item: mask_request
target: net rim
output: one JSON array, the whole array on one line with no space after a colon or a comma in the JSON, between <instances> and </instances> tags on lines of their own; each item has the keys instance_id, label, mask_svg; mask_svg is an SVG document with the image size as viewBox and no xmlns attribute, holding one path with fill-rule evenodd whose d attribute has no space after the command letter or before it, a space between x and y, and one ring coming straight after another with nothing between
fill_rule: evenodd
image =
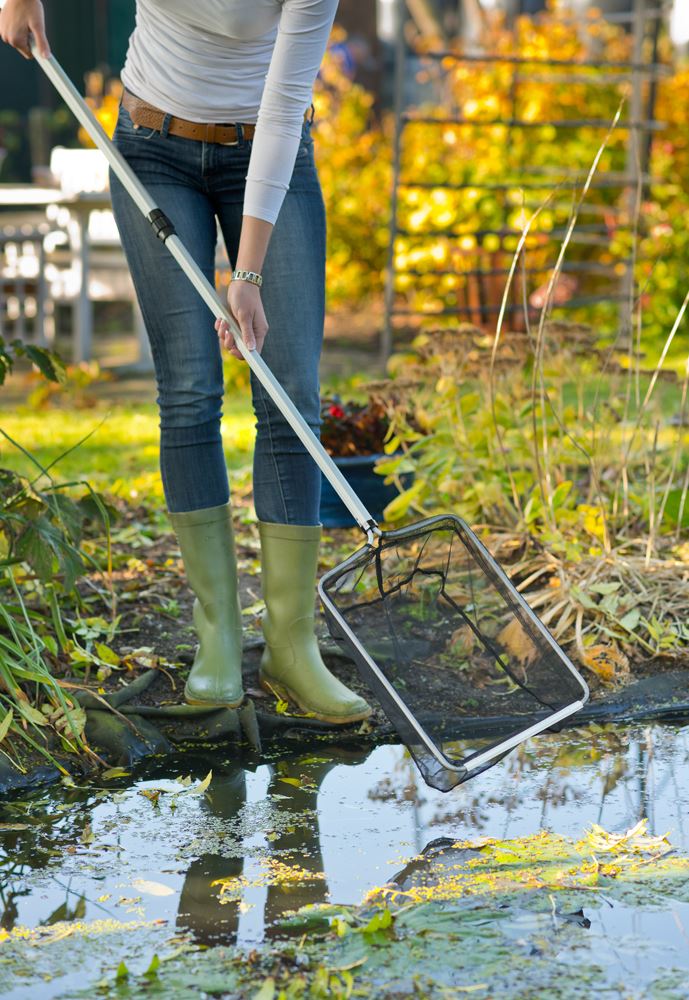
<instances>
[{"instance_id":1,"label":"net rim","mask_svg":"<svg viewBox=\"0 0 689 1000\"><path fill-rule=\"evenodd\" d=\"M363 661L379 685L384 689L426 750L447 774L458 778L455 784L465 780L527 739L550 728L581 709L589 699L590 693L586 681L478 537L461 517L451 513L432 516L391 531L381 531L374 544L368 541L343 561L325 573L318 582L318 594L327 616L335 624L342 637L355 650L357 662ZM581 689L581 696L570 704L554 711L539 721L490 747L475 751L461 761L452 761L436 745L351 629L330 597L329 590L338 579L368 562L373 554L414 536L436 530L441 527L452 529L473 555L485 561L504 587L525 613L530 623L547 643L558 659L569 671Z\"/></svg>"}]
</instances>

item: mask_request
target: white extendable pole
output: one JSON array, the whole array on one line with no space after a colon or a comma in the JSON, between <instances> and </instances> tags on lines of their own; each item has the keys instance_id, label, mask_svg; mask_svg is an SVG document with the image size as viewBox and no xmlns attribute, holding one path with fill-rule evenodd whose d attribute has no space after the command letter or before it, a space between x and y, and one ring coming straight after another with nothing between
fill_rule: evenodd
<instances>
[{"instance_id":1,"label":"white extendable pole","mask_svg":"<svg viewBox=\"0 0 689 1000\"><path fill-rule=\"evenodd\" d=\"M262 385L358 524L369 537L378 530L375 520L351 487L257 351L246 347L239 327L208 280L174 231L174 221L164 216L122 155L109 138L96 118L54 56L43 58L32 40L31 46L34 57L82 125L105 156L113 170L140 210L147 218L215 317L226 321L241 353Z\"/></svg>"}]
</instances>

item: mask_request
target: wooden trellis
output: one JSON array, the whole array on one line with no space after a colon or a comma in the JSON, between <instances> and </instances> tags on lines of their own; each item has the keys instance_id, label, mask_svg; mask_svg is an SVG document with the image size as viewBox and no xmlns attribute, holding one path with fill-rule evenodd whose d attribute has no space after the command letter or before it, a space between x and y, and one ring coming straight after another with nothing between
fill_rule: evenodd
<instances>
[{"instance_id":1,"label":"wooden trellis","mask_svg":"<svg viewBox=\"0 0 689 1000\"><path fill-rule=\"evenodd\" d=\"M612 14L597 20L626 25L631 35L632 55L630 62L537 58L477 51L474 43L470 51L442 50L415 52L407 41L405 30L407 0L396 0L395 85L395 126L392 205L385 299L385 322L380 353L387 359L393 348L397 317L410 326L427 316L451 317L489 327L495 323L510 266L505 253L482 255L480 265L461 270L462 294L442 309L427 310L409 303L410 295L400 288L400 275L413 291L415 282L457 273L453 268L419 269L399 265L399 243L406 238L457 241L470 235L480 246L487 236L502 241L520 233L506 224L501 229L433 228L426 233L406 229L399 218L409 189L460 192L471 187L507 199L507 192L518 186L524 193L526 210L535 208L543 201L535 194L529 202L529 194L555 188L570 195L583 184L587 172L563 164L555 170L524 164L505 182L438 183L403 174L402 166L409 130L415 127L444 128L467 125L477 128L499 125L507 130L507 144L516 129L551 127L557 136L562 129L598 129L602 139L612 122L584 117L533 121L524 117L519 105L519 80L598 84L627 84L629 97L616 128L626 133L625 165L620 171L596 171L590 190L614 189L620 193L614 206L588 204L573 233L573 244L587 247L580 260L566 260L562 269L564 294L558 308L574 309L604 301L618 303L620 323L629 322L629 306L634 288L632 262L629 257L611 262L598 259L610 242L611 219L634 216L634 206L651 180L649 162L651 136L665 126L654 119L657 81L671 69L659 61L658 41L663 20L670 13L667 5L634 0L633 12ZM443 91L442 77L448 64L500 64L511 67L511 117L487 121L460 114L450 105L446 115L432 116L406 102L405 93L414 57L432 69ZM538 290L552 270L566 227L560 225L548 232L552 257L547 266L529 269L528 254L524 271L533 299L524 301L520 284L507 308L513 327L523 326L525 309L538 309ZM567 283L578 291L568 296ZM586 25L596 19L585 17Z\"/></svg>"}]
</instances>

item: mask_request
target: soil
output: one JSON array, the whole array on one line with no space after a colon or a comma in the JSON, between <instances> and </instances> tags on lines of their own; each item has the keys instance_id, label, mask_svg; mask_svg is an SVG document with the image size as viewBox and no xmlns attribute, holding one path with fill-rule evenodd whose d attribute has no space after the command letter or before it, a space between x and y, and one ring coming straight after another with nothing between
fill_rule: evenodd
<instances>
[{"instance_id":1,"label":"soil","mask_svg":"<svg viewBox=\"0 0 689 1000\"><path fill-rule=\"evenodd\" d=\"M112 647L122 654L144 647L151 648L153 663L143 656L142 667L159 667L159 678L136 700L139 705L184 704L183 686L194 656L196 641L192 620L193 593L188 586L174 535L170 532L161 536L146 548L145 564L151 576L143 581L138 571L131 591L136 595L136 601L118 609L122 616L119 633L126 642L114 642ZM438 666L427 665L405 679L411 699L421 715L433 715L439 705L454 705L460 714L468 715L466 700L470 690L476 696L477 686ZM361 679L355 665L339 643L331 638L322 612L317 608L317 633L323 658L331 670L345 683L370 700L374 708L369 728L389 730L389 722L370 689ZM241 602L244 609L254 608L260 600L260 553L256 529L248 523L236 527ZM256 613L245 616L245 652L243 669L245 690L266 715L285 716L275 712L276 699L258 686L258 667L263 646L259 608ZM321 574L361 546L363 539L359 529L327 529L322 546ZM665 673L689 667L689 660L683 663L668 656L631 663L625 686ZM593 704L608 698L621 687L605 684L593 673L584 671ZM504 696L482 689L479 707L484 714L503 715ZM114 671L103 685L109 692L137 676L137 669L122 674ZM146 508L124 508L122 517L135 524L146 520ZM179 613L174 616L161 610L160 602L174 598L179 602ZM130 584L124 581L125 595ZM105 613L103 608L92 613Z\"/></svg>"}]
</instances>

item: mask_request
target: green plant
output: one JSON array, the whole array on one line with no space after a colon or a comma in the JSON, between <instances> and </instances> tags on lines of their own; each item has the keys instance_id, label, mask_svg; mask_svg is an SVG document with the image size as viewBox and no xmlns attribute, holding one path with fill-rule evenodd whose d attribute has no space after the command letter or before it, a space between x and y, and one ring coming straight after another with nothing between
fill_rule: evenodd
<instances>
[{"instance_id":1,"label":"green plant","mask_svg":"<svg viewBox=\"0 0 689 1000\"><path fill-rule=\"evenodd\" d=\"M77 639L82 625L78 610L81 598L75 584L86 569L102 570L83 543L85 521L100 518L106 529L107 584L112 595L112 559L110 541L110 522L115 510L85 482L87 493L75 500L62 491L76 483L53 483L46 489L39 489L26 478L6 469L0 471L0 539L2 551L0 585L3 592L8 586L13 600L0 596L0 701L6 709L0 723L1 743L10 746L13 733L57 764L50 749L57 738L68 751L89 751L82 734L86 718L81 708L63 694L62 683L55 675L61 664L111 664L108 647L83 648ZM77 614L70 639L59 601L69 595L76 601ZM51 477L47 469L39 466L41 475ZM21 768L20 758L15 752L12 759Z\"/></svg>"},{"instance_id":2,"label":"green plant","mask_svg":"<svg viewBox=\"0 0 689 1000\"><path fill-rule=\"evenodd\" d=\"M55 747L90 752L84 738L85 712L63 692L63 684L53 673L63 654L74 659L75 640L68 638L59 602L61 597L72 594L78 606L81 597L74 584L87 568L101 569L84 545L84 524L88 519L101 518L107 534L108 583L112 593L112 564L109 526L113 509L85 481L56 483L48 469L0 428L0 433L40 469L34 481L10 469L0 469L0 712L0 749L22 769L21 756L12 742L18 737L64 771L54 755ZM7 345L0 337L0 385L19 356L26 356L38 366L41 376L52 383L64 383L67 374L59 355L16 340ZM86 485L87 493L72 500L66 490L76 485ZM39 489L37 481L46 477L50 485Z\"/></svg>"},{"instance_id":3,"label":"green plant","mask_svg":"<svg viewBox=\"0 0 689 1000\"><path fill-rule=\"evenodd\" d=\"M0 385L4 384L8 374L12 372L18 358L26 358L36 366L41 376L47 380L56 383L63 383L66 377L66 366L58 353L32 344L28 344L17 338L9 342L0 334Z\"/></svg>"},{"instance_id":4,"label":"green plant","mask_svg":"<svg viewBox=\"0 0 689 1000\"><path fill-rule=\"evenodd\" d=\"M387 520L451 510L477 526L509 563L510 572L557 637L576 646L578 658L606 679L625 671L627 655L681 654L689 648L684 609L689 592L682 570L682 536L689 524L689 478L686 376L682 384L640 376L638 402L634 390L636 374L596 348L596 332L583 326L552 322L545 326L543 354L534 358L535 341L515 333L505 333L491 365L493 339L471 326L422 334L414 343L415 352L393 358L391 368L400 374L393 403L389 443L402 449L379 464L378 471L393 476L413 470L415 482L386 509ZM677 427L666 427L666 410L678 411ZM415 419L413 427L407 414L412 406Z\"/></svg>"}]
</instances>

